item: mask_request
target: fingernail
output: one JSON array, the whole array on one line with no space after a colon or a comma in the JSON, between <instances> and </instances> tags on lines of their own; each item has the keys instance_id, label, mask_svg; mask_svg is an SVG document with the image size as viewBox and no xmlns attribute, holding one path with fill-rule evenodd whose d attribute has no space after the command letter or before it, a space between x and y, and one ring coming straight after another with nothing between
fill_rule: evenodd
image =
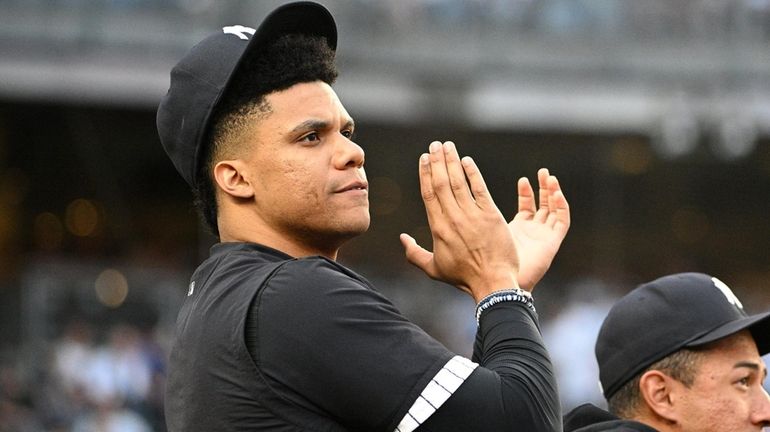
<instances>
[{"instance_id":1,"label":"fingernail","mask_svg":"<svg viewBox=\"0 0 770 432\"><path fill-rule=\"evenodd\" d=\"M444 143L444 151L445 153L449 153L454 147L454 146L453 142L449 141L448 141Z\"/></svg>"},{"instance_id":2,"label":"fingernail","mask_svg":"<svg viewBox=\"0 0 770 432\"><path fill-rule=\"evenodd\" d=\"M420 164L425 165L429 163L429 158L428 154L422 154L419 159Z\"/></svg>"},{"instance_id":3,"label":"fingernail","mask_svg":"<svg viewBox=\"0 0 770 432\"><path fill-rule=\"evenodd\" d=\"M437 152L440 146L440 144L441 143L433 141L429 146L429 151L432 152Z\"/></svg>"}]
</instances>

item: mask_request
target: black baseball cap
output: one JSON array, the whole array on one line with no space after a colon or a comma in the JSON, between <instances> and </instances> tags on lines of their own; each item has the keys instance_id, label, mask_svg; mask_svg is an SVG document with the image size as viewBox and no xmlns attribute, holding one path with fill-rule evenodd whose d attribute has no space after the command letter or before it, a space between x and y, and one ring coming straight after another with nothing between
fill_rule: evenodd
<instances>
[{"instance_id":1,"label":"black baseball cap","mask_svg":"<svg viewBox=\"0 0 770 432\"><path fill-rule=\"evenodd\" d=\"M198 183L196 177L207 143L212 116L246 55L258 55L272 42L284 35L295 34L325 37L330 49L337 50L337 31L335 22L330 12L322 5L311 2L297 2L283 5L271 12L256 29L239 25L224 27L194 46L172 69L169 90L160 102L156 119L158 131L162 145L178 171L191 187L195 187Z\"/></svg>"},{"instance_id":2,"label":"black baseball cap","mask_svg":"<svg viewBox=\"0 0 770 432\"><path fill-rule=\"evenodd\" d=\"M723 338L745 329L751 332L761 355L770 352L770 312L748 316L740 302L729 287L717 278L701 273L681 273L663 277L641 285L622 298L612 307L603 323L598 336L595 350L600 372L600 381L605 397L609 398L626 383L655 362L683 348L697 347Z\"/></svg>"}]
</instances>

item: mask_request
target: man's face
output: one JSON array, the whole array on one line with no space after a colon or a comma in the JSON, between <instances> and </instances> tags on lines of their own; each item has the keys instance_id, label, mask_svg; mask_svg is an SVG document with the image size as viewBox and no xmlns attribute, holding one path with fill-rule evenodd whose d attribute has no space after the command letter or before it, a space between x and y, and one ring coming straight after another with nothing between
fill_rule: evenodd
<instances>
[{"instance_id":1,"label":"man's face","mask_svg":"<svg viewBox=\"0 0 770 432\"><path fill-rule=\"evenodd\" d=\"M247 174L254 190L254 211L258 219L274 233L304 245L321 250L338 248L344 241L366 231L370 221L368 206L368 188L364 167L364 151L351 140L354 128L353 121L330 86L320 81L297 84L283 91L272 93L265 97L272 111L257 121L248 136L251 147L245 159L250 168Z\"/></svg>"},{"instance_id":2,"label":"man's face","mask_svg":"<svg viewBox=\"0 0 770 432\"><path fill-rule=\"evenodd\" d=\"M706 432L761 431L763 426L770 426L770 398L761 384L767 375L767 369L758 353L754 340L748 331L743 331L717 342L706 352L697 368L698 371L693 385L689 389L682 388L679 411L682 422L682 431Z\"/></svg>"}]
</instances>

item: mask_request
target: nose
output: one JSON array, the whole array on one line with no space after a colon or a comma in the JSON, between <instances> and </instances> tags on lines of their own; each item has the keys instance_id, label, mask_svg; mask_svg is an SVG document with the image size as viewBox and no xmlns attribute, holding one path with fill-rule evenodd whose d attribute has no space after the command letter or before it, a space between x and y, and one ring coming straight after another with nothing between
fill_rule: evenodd
<instances>
[{"instance_id":1,"label":"nose","mask_svg":"<svg viewBox=\"0 0 770 432\"><path fill-rule=\"evenodd\" d=\"M770 426L770 396L766 390L761 389L758 399L756 409L753 414L752 420L754 424L760 425L766 428Z\"/></svg>"},{"instance_id":2,"label":"nose","mask_svg":"<svg viewBox=\"0 0 770 432\"><path fill-rule=\"evenodd\" d=\"M362 148L357 144L348 138L342 135L340 135L336 146L334 158L334 165L337 169L358 168L363 167L365 159L365 154Z\"/></svg>"}]
</instances>

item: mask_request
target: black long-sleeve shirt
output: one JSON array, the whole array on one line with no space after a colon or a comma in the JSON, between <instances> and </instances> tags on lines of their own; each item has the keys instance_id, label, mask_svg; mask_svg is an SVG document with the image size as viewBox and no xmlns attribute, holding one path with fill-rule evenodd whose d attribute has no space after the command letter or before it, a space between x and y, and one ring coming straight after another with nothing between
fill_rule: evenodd
<instances>
[{"instance_id":1,"label":"black long-sleeve shirt","mask_svg":"<svg viewBox=\"0 0 770 432\"><path fill-rule=\"evenodd\" d=\"M336 262L320 257L296 259L258 244L224 243L212 247L212 255L194 273L189 294L178 318L176 338L170 359L166 406L167 422L171 431L252 430L299 431L561 431L560 412L554 376L533 312L519 303L501 303L490 308L482 315L472 361L455 355L407 319L365 279Z\"/></svg>"}]
</instances>

